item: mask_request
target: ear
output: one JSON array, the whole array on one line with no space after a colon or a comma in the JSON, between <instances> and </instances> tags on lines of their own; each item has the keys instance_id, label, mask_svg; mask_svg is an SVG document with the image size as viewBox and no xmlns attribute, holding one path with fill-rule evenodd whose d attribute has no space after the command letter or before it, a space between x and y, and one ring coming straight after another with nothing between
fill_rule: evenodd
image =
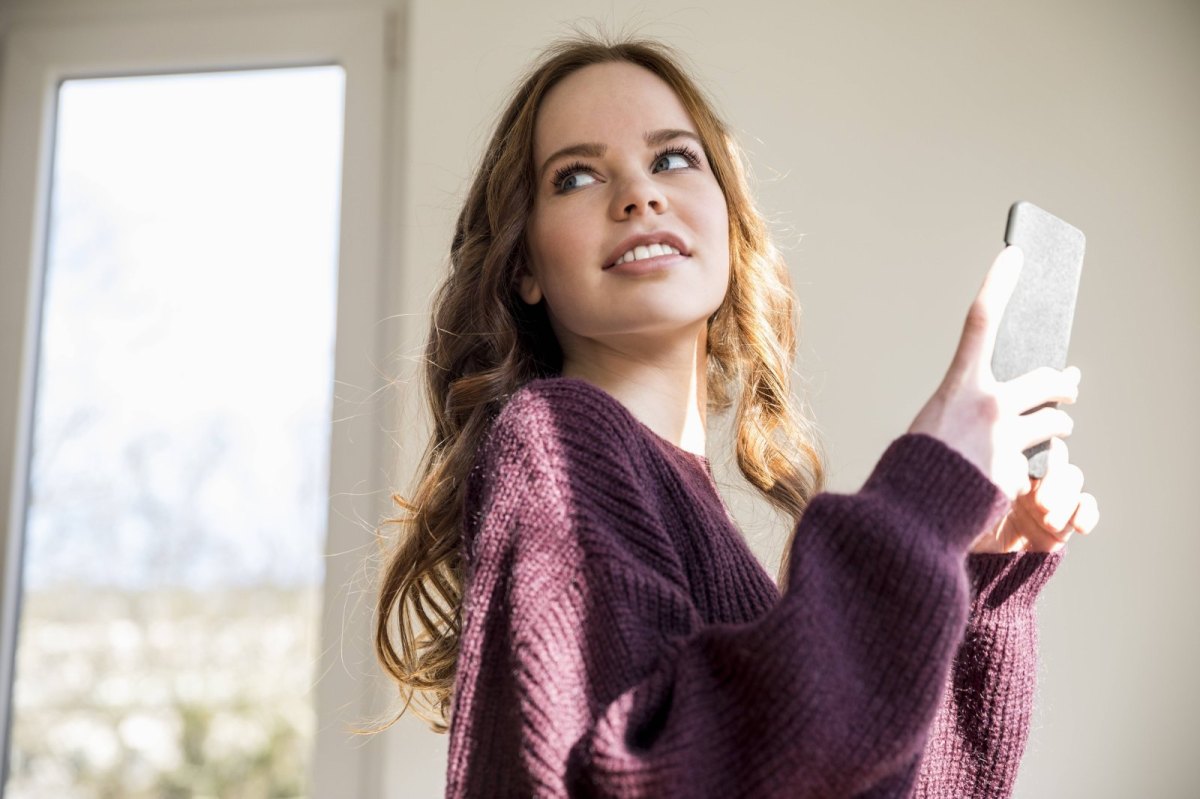
<instances>
[{"instance_id":1,"label":"ear","mask_svg":"<svg viewBox=\"0 0 1200 799\"><path fill-rule=\"evenodd\" d=\"M543 294L537 280L528 270L521 274L520 279L519 291L520 295L525 302L530 305L536 305L542 298Z\"/></svg>"}]
</instances>

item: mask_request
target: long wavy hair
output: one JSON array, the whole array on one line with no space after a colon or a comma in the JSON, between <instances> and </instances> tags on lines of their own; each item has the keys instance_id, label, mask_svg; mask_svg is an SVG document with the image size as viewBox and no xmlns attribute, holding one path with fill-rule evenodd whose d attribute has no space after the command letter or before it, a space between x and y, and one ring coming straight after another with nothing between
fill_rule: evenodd
<instances>
[{"instance_id":1,"label":"long wavy hair","mask_svg":"<svg viewBox=\"0 0 1200 799\"><path fill-rule=\"evenodd\" d=\"M718 414L736 404L736 460L741 473L773 506L792 518L792 534L810 499L824 487L824 460L815 427L791 397L791 371L795 354L797 311L785 263L753 201L743 165L744 154L707 97L687 73L672 47L652 39L577 34L552 43L523 76L498 120L459 215L451 245L449 271L435 293L425 355L423 385L434 425L412 499L391 498L407 515L383 520L406 531L391 546L382 571L374 643L381 665L397 682L404 705L382 729L398 720L410 706L437 733L448 731L462 622L463 562L460 552L465 480L492 420L515 391L533 379L560 374L563 358L542 302L530 307L516 293L520 274L527 269L526 226L532 212L536 182L533 160L534 127L539 105L550 88L570 73L592 64L625 60L653 72L673 89L693 119L728 208L731 275L724 302L708 321L707 410ZM788 537L777 582L785 590L791 545Z\"/></svg>"}]
</instances>

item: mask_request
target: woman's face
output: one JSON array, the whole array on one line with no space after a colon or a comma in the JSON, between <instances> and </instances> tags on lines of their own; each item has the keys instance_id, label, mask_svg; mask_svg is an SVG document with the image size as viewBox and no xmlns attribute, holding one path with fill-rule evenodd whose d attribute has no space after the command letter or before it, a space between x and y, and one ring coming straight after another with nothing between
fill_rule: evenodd
<instances>
[{"instance_id":1,"label":"woman's face","mask_svg":"<svg viewBox=\"0 0 1200 799\"><path fill-rule=\"evenodd\" d=\"M619 345L626 334L685 332L694 336L723 302L729 279L728 215L725 200L700 144L698 130L673 90L654 73L626 61L585 66L560 81L544 97L534 126L535 203L527 231L532 273L521 278L521 297L531 305L545 297L550 320L567 359L580 349L578 338ZM682 252L608 269L643 235L649 242L671 243ZM562 155L560 150L588 144L588 150Z\"/></svg>"}]
</instances>

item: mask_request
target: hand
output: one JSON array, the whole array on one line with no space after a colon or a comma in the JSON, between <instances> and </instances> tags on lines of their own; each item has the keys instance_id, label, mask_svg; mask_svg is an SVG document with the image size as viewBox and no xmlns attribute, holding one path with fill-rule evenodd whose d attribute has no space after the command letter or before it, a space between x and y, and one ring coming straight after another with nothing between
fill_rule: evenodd
<instances>
[{"instance_id":1,"label":"hand","mask_svg":"<svg viewBox=\"0 0 1200 799\"><path fill-rule=\"evenodd\" d=\"M1016 497L1010 512L991 530L981 535L970 549L971 554L1024 552L1056 552L1063 548L1073 533L1089 534L1099 522L1098 506L1094 495L1080 492L1084 481L1082 470L1068 462L1067 444L1057 438L1051 438L1045 477L1031 480L1031 490Z\"/></svg>"},{"instance_id":2,"label":"hand","mask_svg":"<svg viewBox=\"0 0 1200 799\"><path fill-rule=\"evenodd\" d=\"M1024 450L1056 436L1062 438L1070 435L1074 421L1061 409L1040 406L1053 402L1075 403L1080 373L1076 367L1061 371L1044 366L1006 382L998 382L991 372L991 361L999 324L1023 266L1023 254L1018 247L1008 246L996 257L969 311L955 357L942 383L908 428L910 433L924 433L938 438L976 465L1011 500L1032 490Z\"/></svg>"}]
</instances>

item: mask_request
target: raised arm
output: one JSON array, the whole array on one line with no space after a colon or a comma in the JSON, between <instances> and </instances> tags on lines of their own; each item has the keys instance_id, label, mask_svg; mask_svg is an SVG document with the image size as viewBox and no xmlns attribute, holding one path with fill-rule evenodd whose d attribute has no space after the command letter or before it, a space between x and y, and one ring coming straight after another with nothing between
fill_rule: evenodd
<instances>
[{"instance_id":1,"label":"raised arm","mask_svg":"<svg viewBox=\"0 0 1200 799\"><path fill-rule=\"evenodd\" d=\"M470 578L452 736L448 795L711 796L797 796L908 795L966 622L970 592L964 565L965 552L976 535L1003 512L1007 500L979 470L938 439L911 433L893 441L858 494L821 494L812 500L795 538L788 592L762 617L747 624L706 624L691 601L661 519L646 511L636 494L637 478L620 459L590 465L587 476L561 462L571 454L519 434L500 434L467 501ZM589 487L602 486L601 501L581 501Z\"/></svg>"}]
</instances>

